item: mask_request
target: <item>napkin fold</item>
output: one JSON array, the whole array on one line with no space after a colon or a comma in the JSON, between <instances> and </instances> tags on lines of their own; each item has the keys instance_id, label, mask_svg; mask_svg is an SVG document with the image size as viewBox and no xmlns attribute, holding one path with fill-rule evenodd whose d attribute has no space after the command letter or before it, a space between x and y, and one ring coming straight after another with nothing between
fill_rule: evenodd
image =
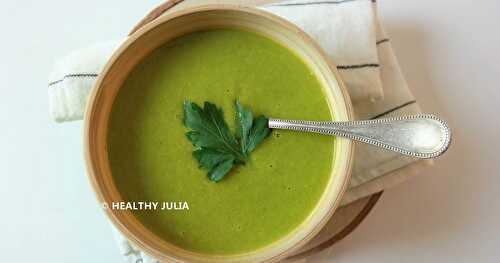
<instances>
[{"instance_id":1,"label":"napkin fold","mask_svg":"<svg viewBox=\"0 0 500 263\"><path fill-rule=\"evenodd\" d=\"M380 23L376 10L376 3L369 0L298 0L264 4L260 8L289 20L298 26L316 40L337 65L340 74L347 87L354 104L355 119L373 119L399 115L420 113L419 106L408 88L393 52L389 38ZM88 94L94 85L97 77L113 52L124 40L118 40L96 44L87 48L77 50L57 61L49 78L48 89L51 115L55 121L62 122L82 119ZM343 198L343 205L393 186L416 174L421 167L430 164L432 161L421 161L367 145L358 143L356 147L352 176L349 188ZM131 246L129 242L117 233L117 240L128 262L156 262ZM178 5L173 9L181 9L190 5L215 2L220 3L235 2L244 3L244 1L230 0L221 1L213 0L201 1L187 0Z\"/></svg>"}]
</instances>

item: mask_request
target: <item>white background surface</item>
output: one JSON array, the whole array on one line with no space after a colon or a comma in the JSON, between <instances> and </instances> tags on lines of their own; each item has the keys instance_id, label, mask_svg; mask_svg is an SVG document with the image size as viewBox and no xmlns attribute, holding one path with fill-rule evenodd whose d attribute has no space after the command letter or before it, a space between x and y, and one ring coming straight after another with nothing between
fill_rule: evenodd
<instances>
[{"instance_id":1,"label":"white background surface","mask_svg":"<svg viewBox=\"0 0 500 263\"><path fill-rule=\"evenodd\" d=\"M336 246L331 257L332 262L500 262L500 105L500 2L495 0L470 1L466 0L414 1L380 0L380 11L410 86L425 111L439 113L448 120L454 131L454 142L448 154L422 174L385 193L368 218L355 232ZM0 47L0 211L0 262L122 262L106 221L97 204L85 174L83 165L81 123L55 124L48 117L47 77L54 60L72 50L99 41L124 36L134 24L161 1L61 1L3 1L0 9L0 24L2 28Z\"/></svg>"}]
</instances>

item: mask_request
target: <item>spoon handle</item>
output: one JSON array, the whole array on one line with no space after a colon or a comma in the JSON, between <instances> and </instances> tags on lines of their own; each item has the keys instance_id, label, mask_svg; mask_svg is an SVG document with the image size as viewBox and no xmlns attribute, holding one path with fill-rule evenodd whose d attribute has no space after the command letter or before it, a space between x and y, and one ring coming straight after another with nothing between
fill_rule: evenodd
<instances>
[{"instance_id":1,"label":"spoon handle","mask_svg":"<svg viewBox=\"0 0 500 263\"><path fill-rule=\"evenodd\" d=\"M423 159L437 157L446 151L451 141L451 132L446 122L434 115L428 114L419 114L415 115L371 120L339 122L328 122L293 120L283 120L270 118L268 124L269 128L284 129L324 134L343 137L380 147L389 150L402 154Z\"/></svg>"}]
</instances>

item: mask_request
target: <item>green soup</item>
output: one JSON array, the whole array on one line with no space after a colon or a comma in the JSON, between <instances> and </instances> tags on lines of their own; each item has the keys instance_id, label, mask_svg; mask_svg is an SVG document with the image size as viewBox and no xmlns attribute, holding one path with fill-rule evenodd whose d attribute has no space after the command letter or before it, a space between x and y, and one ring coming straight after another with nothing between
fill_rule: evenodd
<instances>
[{"instance_id":1,"label":"green soup","mask_svg":"<svg viewBox=\"0 0 500 263\"><path fill-rule=\"evenodd\" d=\"M334 143L333 137L276 130L251 154L249 163L235 167L222 181L215 183L209 180L192 155L193 147L185 136L186 129L183 125L183 100L190 100L200 104L207 100L223 108L226 120L234 120L234 103L236 99L253 110L256 115L263 114L269 117L318 120L331 120L332 116L321 86L316 77L300 58L288 49L261 35L236 29L219 29L193 33L179 38L157 49L132 71L115 99L109 123L108 148L110 165L116 185L125 201L187 202L190 210L137 210L133 213L146 227L167 241L188 250L201 253L225 255L249 252L265 246L285 236L299 226L312 212L324 191L331 174ZM234 129L234 123L229 121L230 128Z\"/></svg>"}]
</instances>

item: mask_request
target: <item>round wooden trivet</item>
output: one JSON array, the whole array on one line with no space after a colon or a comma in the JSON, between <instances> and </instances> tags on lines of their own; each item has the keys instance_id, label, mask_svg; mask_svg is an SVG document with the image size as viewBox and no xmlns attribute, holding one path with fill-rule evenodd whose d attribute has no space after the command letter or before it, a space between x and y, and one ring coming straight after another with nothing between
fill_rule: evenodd
<instances>
[{"instance_id":1,"label":"round wooden trivet","mask_svg":"<svg viewBox=\"0 0 500 263\"><path fill-rule=\"evenodd\" d=\"M294 255L288 259L296 260L306 258L323 250L330 247L348 235L359 226L359 225L367 216L379 199L383 192L382 191L361 199L342 207L338 208L330 220L315 238L314 238ZM169 0L164 3L153 10L136 25L129 34L132 34L140 28L168 11L177 10L197 5L215 3L227 3L253 5L274 2L269 0L247 0L245 1L239 0Z\"/></svg>"}]
</instances>

